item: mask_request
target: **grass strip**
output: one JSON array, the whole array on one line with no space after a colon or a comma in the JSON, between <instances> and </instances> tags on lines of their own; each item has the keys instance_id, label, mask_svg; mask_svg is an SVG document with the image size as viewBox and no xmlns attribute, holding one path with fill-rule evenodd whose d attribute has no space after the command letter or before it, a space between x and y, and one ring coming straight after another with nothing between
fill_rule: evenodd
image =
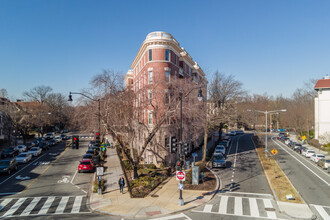
<instances>
[{"instance_id":1,"label":"grass strip","mask_svg":"<svg viewBox=\"0 0 330 220\"><path fill-rule=\"evenodd\" d=\"M265 148L256 148L256 152L257 152L265 173L267 175L269 183L276 195L279 201L285 202L298 203L303 203L299 195L296 190L282 170L272 156L268 156L268 158L265 158ZM292 195L294 199L295 200L290 200L286 198L286 195Z\"/></svg>"}]
</instances>

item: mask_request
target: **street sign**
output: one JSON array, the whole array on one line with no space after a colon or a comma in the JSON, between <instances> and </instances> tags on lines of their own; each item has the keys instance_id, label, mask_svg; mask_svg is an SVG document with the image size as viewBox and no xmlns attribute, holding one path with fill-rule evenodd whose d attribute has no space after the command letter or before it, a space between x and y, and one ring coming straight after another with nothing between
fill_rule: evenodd
<instances>
[{"instance_id":1,"label":"street sign","mask_svg":"<svg viewBox=\"0 0 330 220\"><path fill-rule=\"evenodd\" d=\"M178 188L181 190L183 190L183 184L179 183Z\"/></svg>"},{"instance_id":2,"label":"street sign","mask_svg":"<svg viewBox=\"0 0 330 220\"><path fill-rule=\"evenodd\" d=\"M276 155L278 152L275 148L270 152L274 155Z\"/></svg>"},{"instance_id":3,"label":"street sign","mask_svg":"<svg viewBox=\"0 0 330 220\"><path fill-rule=\"evenodd\" d=\"M98 181L100 182L102 178L100 177L102 176L98 176Z\"/></svg>"},{"instance_id":4,"label":"street sign","mask_svg":"<svg viewBox=\"0 0 330 220\"><path fill-rule=\"evenodd\" d=\"M185 181L185 172L183 171L176 171L176 180L183 181Z\"/></svg>"},{"instance_id":5,"label":"street sign","mask_svg":"<svg viewBox=\"0 0 330 220\"><path fill-rule=\"evenodd\" d=\"M306 138L306 136L302 136L302 140L305 140Z\"/></svg>"},{"instance_id":6,"label":"street sign","mask_svg":"<svg viewBox=\"0 0 330 220\"><path fill-rule=\"evenodd\" d=\"M197 157L199 155L196 153L192 153L193 158L194 157Z\"/></svg>"},{"instance_id":7,"label":"street sign","mask_svg":"<svg viewBox=\"0 0 330 220\"><path fill-rule=\"evenodd\" d=\"M104 171L103 173L104 170L103 167L97 167L97 176L103 176L104 175Z\"/></svg>"}]
</instances>

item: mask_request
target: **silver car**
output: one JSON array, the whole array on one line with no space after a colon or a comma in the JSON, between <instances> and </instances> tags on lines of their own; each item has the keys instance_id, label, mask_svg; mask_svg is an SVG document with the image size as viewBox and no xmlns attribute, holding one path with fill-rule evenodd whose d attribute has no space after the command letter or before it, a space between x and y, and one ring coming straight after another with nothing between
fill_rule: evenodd
<instances>
[{"instance_id":1,"label":"silver car","mask_svg":"<svg viewBox=\"0 0 330 220\"><path fill-rule=\"evenodd\" d=\"M21 153L17 156L16 157L16 161L19 163L25 163L29 162L32 158L32 154L30 153Z\"/></svg>"},{"instance_id":2,"label":"silver car","mask_svg":"<svg viewBox=\"0 0 330 220\"><path fill-rule=\"evenodd\" d=\"M226 159L224 155L220 153L221 154L214 154L213 157L212 166L213 168L218 167L222 167L226 168Z\"/></svg>"},{"instance_id":3,"label":"silver car","mask_svg":"<svg viewBox=\"0 0 330 220\"><path fill-rule=\"evenodd\" d=\"M38 147L34 147L32 148L27 152L30 153L33 155L31 156L39 156L41 154L42 150L42 149Z\"/></svg>"},{"instance_id":4,"label":"silver car","mask_svg":"<svg viewBox=\"0 0 330 220\"><path fill-rule=\"evenodd\" d=\"M28 148L24 145L19 145L15 147L14 148L14 149L19 151L20 152L25 152L27 149Z\"/></svg>"}]
</instances>

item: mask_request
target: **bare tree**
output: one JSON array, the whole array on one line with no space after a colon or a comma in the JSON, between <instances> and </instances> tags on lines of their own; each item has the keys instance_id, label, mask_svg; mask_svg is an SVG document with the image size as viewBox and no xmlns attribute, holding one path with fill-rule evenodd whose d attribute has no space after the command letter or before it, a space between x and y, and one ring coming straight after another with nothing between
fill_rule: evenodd
<instances>
[{"instance_id":1,"label":"bare tree","mask_svg":"<svg viewBox=\"0 0 330 220\"><path fill-rule=\"evenodd\" d=\"M46 100L47 99L47 95L52 92L53 89L51 87L47 86L38 86L33 88L29 91L24 92L23 95L24 96L33 101L37 101L43 104Z\"/></svg>"},{"instance_id":2,"label":"bare tree","mask_svg":"<svg viewBox=\"0 0 330 220\"><path fill-rule=\"evenodd\" d=\"M2 88L1 90L0 88L0 97L7 98L8 98L8 94L6 89Z\"/></svg>"}]
</instances>

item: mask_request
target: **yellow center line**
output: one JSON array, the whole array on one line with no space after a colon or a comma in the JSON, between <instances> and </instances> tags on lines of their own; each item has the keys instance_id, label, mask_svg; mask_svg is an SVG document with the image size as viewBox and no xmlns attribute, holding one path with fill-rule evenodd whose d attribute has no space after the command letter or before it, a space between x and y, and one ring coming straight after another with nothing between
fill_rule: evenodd
<instances>
[{"instance_id":1,"label":"yellow center line","mask_svg":"<svg viewBox=\"0 0 330 220\"><path fill-rule=\"evenodd\" d=\"M37 178L33 179L33 181L26 186L24 190L23 190L18 194L22 193L28 189L37 179L51 167L54 162L55 162L64 155L65 151L66 152L68 148L67 146L64 151L53 161L49 164L49 166L44 169L39 175Z\"/></svg>"}]
</instances>

